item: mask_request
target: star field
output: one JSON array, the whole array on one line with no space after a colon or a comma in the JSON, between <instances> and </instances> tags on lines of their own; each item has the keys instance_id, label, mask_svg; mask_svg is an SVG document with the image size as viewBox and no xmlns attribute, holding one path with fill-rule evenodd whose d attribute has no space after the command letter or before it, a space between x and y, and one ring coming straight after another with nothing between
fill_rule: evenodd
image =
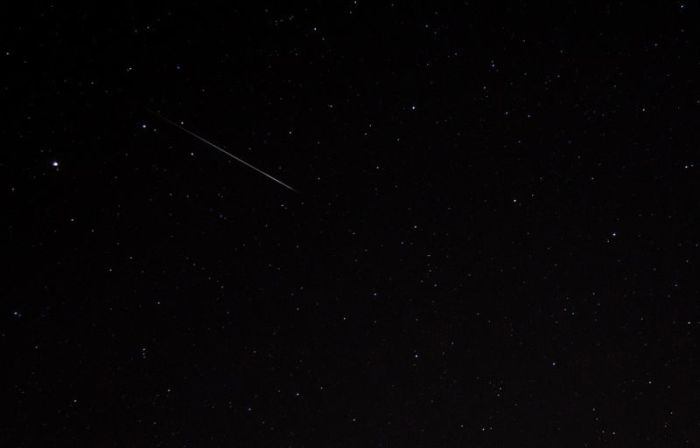
<instances>
[{"instance_id":1,"label":"star field","mask_svg":"<svg viewBox=\"0 0 700 448\"><path fill-rule=\"evenodd\" d=\"M0 162L6 264L0 318L6 416L0 427L1 446L324 447L691 447L700 445L698 332L700 328L700 172L700 65L699 6L693 2L617 2L600 5L567 1L541 8L521 2L370 2L360 0L331 3L219 2L176 5L96 5L85 8L41 2L2 17L0 102L5 105Z\"/></svg>"}]
</instances>

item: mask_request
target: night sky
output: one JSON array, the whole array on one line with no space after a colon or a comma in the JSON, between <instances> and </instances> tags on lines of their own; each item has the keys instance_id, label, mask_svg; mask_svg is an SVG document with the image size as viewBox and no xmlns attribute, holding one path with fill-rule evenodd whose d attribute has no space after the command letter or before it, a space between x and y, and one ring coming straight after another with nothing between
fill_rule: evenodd
<instances>
[{"instance_id":1,"label":"night sky","mask_svg":"<svg viewBox=\"0 0 700 448\"><path fill-rule=\"evenodd\" d=\"M95 4L87 9L28 1L0 18L0 103L3 107L0 160L4 260L0 325L5 418L0 423L0 446L18 447L700 447L700 3L555 1L542 10L531 2L357 2L225 2L185 5ZM182 130L179 125L295 189L296 193Z\"/></svg>"}]
</instances>

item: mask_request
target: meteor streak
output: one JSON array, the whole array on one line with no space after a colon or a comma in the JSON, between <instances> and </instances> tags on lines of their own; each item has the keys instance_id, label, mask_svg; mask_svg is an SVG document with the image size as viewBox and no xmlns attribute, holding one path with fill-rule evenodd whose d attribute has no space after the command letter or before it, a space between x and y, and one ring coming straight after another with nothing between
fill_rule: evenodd
<instances>
[{"instance_id":1,"label":"meteor streak","mask_svg":"<svg viewBox=\"0 0 700 448\"><path fill-rule=\"evenodd\" d=\"M171 125L178 128L193 137L219 151L242 164L259 173L271 180L296 193L299 193L294 188L269 174L254 166L217 145L209 141L179 124L153 111L149 111Z\"/></svg>"}]
</instances>

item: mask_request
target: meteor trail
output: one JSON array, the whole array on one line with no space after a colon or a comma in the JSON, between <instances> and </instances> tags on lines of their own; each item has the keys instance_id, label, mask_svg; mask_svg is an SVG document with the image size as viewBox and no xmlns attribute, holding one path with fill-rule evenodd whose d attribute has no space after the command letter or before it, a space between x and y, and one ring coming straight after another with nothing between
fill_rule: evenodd
<instances>
[{"instance_id":1,"label":"meteor trail","mask_svg":"<svg viewBox=\"0 0 700 448\"><path fill-rule=\"evenodd\" d=\"M149 109L149 111L171 125L176 127L195 138L221 152L242 164L252 169L277 183L294 192L299 193L294 188L269 174L261 170L240 158L227 151L221 147L209 141L195 133L185 128L179 124Z\"/></svg>"}]
</instances>

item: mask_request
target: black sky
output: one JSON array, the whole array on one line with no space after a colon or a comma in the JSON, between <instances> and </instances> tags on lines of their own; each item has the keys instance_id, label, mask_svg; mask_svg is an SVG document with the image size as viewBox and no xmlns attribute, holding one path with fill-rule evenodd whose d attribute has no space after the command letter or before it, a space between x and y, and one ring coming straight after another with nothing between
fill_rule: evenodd
<instances>
[{"instance_id":1,"label":"black sky","mask_svg":"<svg viewBox=\"0 0 700 448\"><path fill-rule=\"evenodd\" d=\"M357 2L268 2L72 7L55 4L27 4L0 19L0 101L4 106L0 167L5 228L0 336L7 417L0 424L0 445L18 447L277 447L585 447L700 446L698 343L700 278L700 150L700 6L693 2L560 2L542 7L522 2ZM166 117L301 191L293 193L148 112Z\"/></svg>"}]
</instances>

